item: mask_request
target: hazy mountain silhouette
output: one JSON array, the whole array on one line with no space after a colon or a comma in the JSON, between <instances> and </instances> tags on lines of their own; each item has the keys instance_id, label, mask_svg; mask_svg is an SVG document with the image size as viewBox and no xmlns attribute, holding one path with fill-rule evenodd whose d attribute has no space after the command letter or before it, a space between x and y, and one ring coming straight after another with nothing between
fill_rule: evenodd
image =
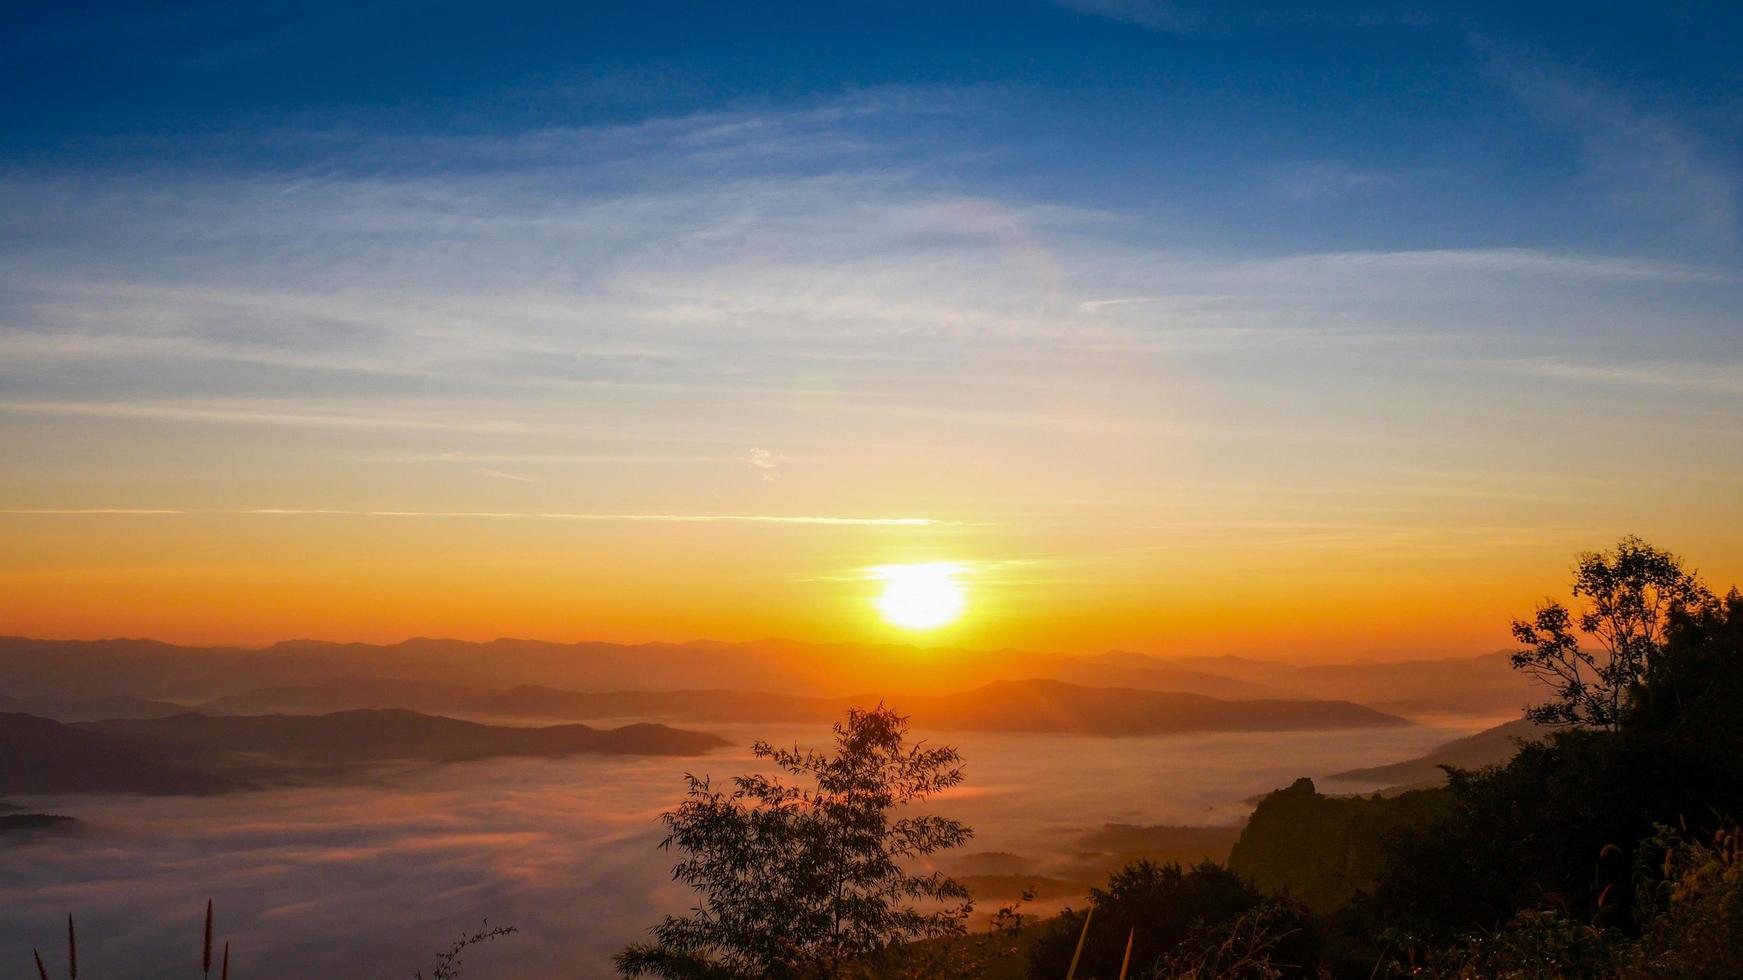
<instances>
[{"instance_id":1,"label":"hazy mountain silhouette","mask_svg":"<svg viewBox=\"0 0 1743 980\"><path fill-rule=\"evenodd\" d=\"M225 769L209 748L177 754L170 747L155 741L71 726L47 718L9 713L0 715L0 743L7 747L0 755L0 792L31 794L96 792L167 794L202 794L228 791L249 786L256 773Z\"/></svg>"},{"instance_id":2,"label":"hazy mountain silhouette","mask_svg":"<svg viewBox=\"0 0 1743 980\"><path fill-rule=\"evenodd\" d=\"M1049 680L1001 681L948 695L903 695L899 703L918 725L942 729L1111 735L1130 735L1204 731L1298 730L1406 725L1406 720L1346 701L1224 700L1194 694L1085 686ZM473 693L459 687L373 678L338 681L304 687L278 687L220 699L204 707L224 712L285 711L320 712L360 706L449 710L481 717L531 719L667 718L703 722L829 723L851 707L875 704L890 697L872 692L839 699L718 690L583 692L528 686Z\"/></svg>"},{"instance_id":3,"label":"hazy mountain silhouette","mask_svg":"<svg viewBox=\"0 0 1743 980\"><path fill-rule=\"evenodd\" d=\"M1344 698L1368 704L1429 701L1436 708L1491 715L1513 713L1539 696L1529 679L1512 669L1506 651L1478 656L1396 661L1366 661L1324 664L1301 664L1230 656L1169 658L1161 662L1282 690L1292 697Z\"/></svg>"},{"instance_id":4,"label":"hazy mountain silhouette","mask_svg":"<svg viewBox=\"0 0 1743 980\"><path fill-rule=\"evenodd\" d=\"M0 837L9 834L15 835L36 834L52 832L63 832L77 829L80 822L75 818L56 814L40 813L13 813L0 815Z\"/></svg>"},{"instance_id":5,"label":"hazy mountain silhouette","mask_svg":"<svg viewBox=\"0 0 1743 980\"><path fill-rule=\"evenodd\" d=\"M1534 741L1543 738L1549 730L1523 717L1444 744L1419 757L1388 765L1355 769L1333 774L1330 779L1413 787L1445 782L1445 774L1439 767L1446 764L1466 770L1505 763L1517 753L1520 740Z\"/></svg>"},{"instance_id":6,"label":"hazy mountain silhouette","mask_svg":"<svg viewBox=\"0 0 1743 980\"><path fill-rule=\"evenodd\" d=\"M320 780L342 776L361 766L395 760L450 762L501 756L557 756L581 753L695 755L728 744L718 736L647 723L606 730L576 724L530 728L495 726L401 710L360 710L321 715L211 716L192 713L156 719L116 719L70 725L28 715L0 714L0 740L9 750L0 754L0 792L27 794L98 792L170 794L223 792L288 780Z\"/></svg>"},{"instance_id":7,"label":"hazy mountain silhouette","mask_svg":"<svg viewBox=\"0 0 1743 980\"><path fill-rule=\"evenodd\" d=\"M0 696L0 712L28 714L64 722L94 721L110 718L146 718L165 717L190 711L188 706L171 702L117 695L103 697L68 699L25 699Z\"/></svg>"},{"instance_id":8,"label":"hazy mountain silhouette","mask_svg":"<svg viewBox=\"0 0 1743 980\"><path fill-rule=\"evenodd\" d=\"M465 685L382 677L342 676L311 685L285 685L257 688L198 704L194 709L203 714L319 714L366 708L402 708L425 712L479 712L474 703L480 699L479 689ZM532 716L524 713L505 712L505 716Z\"/></svg>"},{"instance_id":9,"label":"hazy mountain silhouette","mask_svg":"<svg viewBox=\"0 0 1743 980\"><path fill-rule=\"evenodd\" d=\"M1195 694L1118 688L1091 688L1053 680L1001 681L955 695L910 699L904 709L912 713L916 726L978 730L1113 735L1163 734L1202 731L1263 731L1379 727L1410 724L1407 720L1346 701L1224 700Z\"/></svg>"},{"instance_id":10,"label":"hazy mountain silhouette","mask_svg":"<svg viewBox=\"0 0 1743 980\"><path fill-rule=\"evenodd\" d=\"M120 695L174 701L208 701L262 688L321 685L339 678L364 677L481 689L526 686L586 692L732 689L838 699L876 690L894 696L966 689L992 682L1041 678L1088 686L1170 691L1228 699L1260 698L1389 702L1430 699L1453 710L1491 714L1515 710L1530 697L1528 685L1507 665L1504 655L1422 661L1306 665L1231 657L1163 657L1121 651L1085 657L1012 651L935 650L893 645L799 643L791 641L657 643L630 645L504 639L481 643L423 638L385 645L290 641L259 649L182 647L149 640L51 641L0 637L0 692L18 698L66 700ZM418 704L445 711L447 705L434 687Z\"/></svg>"}]
</instances>

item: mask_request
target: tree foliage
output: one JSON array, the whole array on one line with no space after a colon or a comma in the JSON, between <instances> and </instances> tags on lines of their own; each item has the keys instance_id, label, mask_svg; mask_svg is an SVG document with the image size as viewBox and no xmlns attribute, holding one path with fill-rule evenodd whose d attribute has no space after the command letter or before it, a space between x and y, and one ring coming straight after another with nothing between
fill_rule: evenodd
<instances>
[{"instance_id":1,"label":"tree foliage","mask_svg":"<svg viewBox=\"0 0 1743 980\"><path fill-rule=\"evenodd\" d=\"M1512 633L1524 647L1512 656L1513 666L1533 674L1550 686L1556 698L1527 711L1540 724L1616 727L1635 700L1650 695L1654 673L1659 669L1667 627L1676 617L1697 613L1712 603L1713 596L1674 554L1654 547L1634 536L1627 536L1610 552L1585 552L1576 563L1572 595L1583 602L1577 612L1552 599L1539 608L1532 619L1513 622Z\"/></svg>"},{"instance_id":2,"label":"tree foliage","mask_svg":"<svg viewBox=\"0 0 1743 980\"><path fill-rule=\"evenodd\" d=\"M688 776L688 799L663 817L669 832L661 846L683 853L672 875L701 894L690 916L668 917L653 929L655 943L628 947L616 957L620 973L671 977L813 976L839 972L849 965L892 953L907 942L962 933L970 906L966 889L941 873L912 874L912 860L963 844L973 833L964 824L938 815L897 815L897 811L959 784L963 778L956 749L907 741L908 720L882 705L870 710L854 709L834 729L834 752L777 748L759 740L752 751L804 785L761 774L734 777L730 791L715 790L709 779Z\"/></svg>"},{"instance_id":3,"label":"tree foliage","mask_svg":"<svg viewBox=\"0 0 1743 980\"><path fill-rule=\"evenodd\" d=\"M1593 687L1553 705L1559 720L1586 723L1537 745L1525 745L1507 765L1451 774L1452 812L1444 822L1395 840L1389 871L1349 914L1362 923L1349 934L1388 935L1404 963L1437 956L1455 965L1430 976L1626 976L1713 975L1665 973L1643 961L1620 965L1612 954L1626 945L1638 953L1649 935L1675 927L1679 938L1663 943L1662 957L1694 956L1715 941L1701 929L1734 930L1734 926L1680 909L1678 920L1647 898L1672 875L1656 828L1676 826L1693 835L1713 834L1743 810L1743 721L1736 709L1743 696L1743 594L1715 599L1669 554L1627 538L1612 556L1582 555L1578 592L1592 602L1578 624L1629 667L1613 674L1609 693ZM1711 908L1724 909L1733 898L1721 889Z\"/></svg>"},{"instance_id":4,"label":"tree foliage","mask_svg":"<svg viewBox=\"0 0 1743 980\"><path fill-rule=\"evenodd\" d=\"M1317 939L1307 927L1306 912L1294 903L1271 901L1240 875L1209 861L1191 868L1140 860L1111 875L1107 887L1091 890L1092 908L1077 977L1113 978L1119 975L1129 935L1132 939L1131 976L1149 977L1164 963L1174 961L1183 969L1190 964L1212 972L1192 975L1260 976L1244 970L1219 974L1212 969L1246 961L1259 950L1285 976L1312 976L1317 962ZM1085 923L1086 911L1062 913L1031 946L1028 975L1037 978L1064 977Z\"/></svg>"}]
</instances>

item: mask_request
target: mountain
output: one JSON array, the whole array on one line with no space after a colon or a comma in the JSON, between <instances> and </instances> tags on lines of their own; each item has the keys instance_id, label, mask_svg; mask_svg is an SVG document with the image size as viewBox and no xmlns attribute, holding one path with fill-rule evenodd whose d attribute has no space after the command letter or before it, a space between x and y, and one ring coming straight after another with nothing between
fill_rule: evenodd
<instances>
[{"instance_id":1,"label":"mountain","mask_svg":"<svg viewBox=\"0 0 1743 980\"><path fill-rule=\"evenodd\" d=\"M696 755L729 743L717 736L654 724L639 724L604 730L577 724L536 727L497 726L397 709L361 709L318 715L217 716L190 713L161 719L115 719L81 725L84 730L121 735L142 736L176 746L262 756L281 761L323 766L402 760L446 762L474 760L496 756L557 756L581 753L664 755Z\"/></svg>"},{"instance_id":2,"label":"mountain","mask_svg":"<svg viewBox=\"0 0 1743 980\"><path fill-rule=\"evenodd\" d=\"M695 755L728 744L717 736L647 723L605 730L576 725L521 728L488 725L402 710L361 710L322 715L212 716L191 713L156 719L115 719L70 725L28 715L0 714L0 742L9 750L0 754L0 792L26 794L93 792L164 794L217 793L291 781L317 781L343 777L367 765L389 761L454 762L501 756L549 757L581 753Z\"/></svg>"},{"instance_id":3,"label":"mountain","mask_svg":"<svg viewBox=\"0 0 1743 980\"><path fill-rule=\"evenodd\" d=\"M1157 658L1157 662L1199 670L1222 677L1270 686L1288 697L1343 698L1367 704L1430 701L1440 708L1476 715L1512 714L1541 695L1533 681L1510 666L1509 653L1499 652L1478 656L1396 661L1367 661L1325 664L1301 664L1229 656Z\"/></svg>"},{"instance_id":4,"label":"mountain","mask_svg":"<svg viewBox=\"0 0 1743 980\"><path fill-rule=\"evenodd\" d=\"M115 695L111 696L76 699L25 699L0 696L0 711L34 715L64 722L90 721L111 718L144 718L163 717L187 712L189 707L178 703Z\"/></svg>"},{"instance_id":5,"label":"mountain","mask_svg":"<svg viewBox=\"0 0 1743 980\"><path fill-rule=\"evenodd\" d=\"M677 718L708 722L828 723L839 719L850 707L875 705L882 698L873 694L839 698L808 697L749 691L707 690L580 692L533 686L525 686L478 695L468 703L473 711L503 717L588 719L593 718Z\"/></svg>"},{"instance_id":6,"label":"mountain","mask_svg":"<svg viewBox=\"0 0 1743 980\"><path fill-rule=\"evenodd\" d=\"M0 714L0 742L7 750L0 753L0 792L26 794L93 792L169 794L211 794L247 786L248 772L221 771L210 751L177 753L154 741L74 727L49 719L14 713Z\"/></svg>"},{"instance_id":7,"label":"mountain","mask_svg":"<svg viewBox=\"0 0 1743 980\"><path fill-rule=\"evenodd\" d=\"M1365 703L1432 700L1456 712L1496 714L1514 711L1531 697L1530 683L1508 667L1505 655L1420 661L1309 665L1231 657L1166 657L1119 651L1090 656L860 644L812 644L784 641L621 644L501 639L482 643L421 638L386 645L291 640L265 648L185 647L148 640L54 641L0 636L0 694L35 700L87 699L118 694L172 702L208 702L262 689L317 686L360 677L428 686L415 704L433 711L449 710L443 685L479 690L522 686L586 692L730 689L776 691L810 697L841 698L873 690L897 696L972 688L989 682L1045 679L1092 687L1170 691L1224 699L1347 700ZM360 690L359 703L328 699L325 710L385 705ZM278 710L264 702L213 709ZM410 706L403 692L391 700Z\"/></svg>"},{"instance_id":8,"label":"mountain","mask_svg":"<svg viewBox=\"0 0 1743 980\"><path fill-rule=\"evenodd\" d=\"M1125 651L1111 651L1101 654L1064 660L1049 674L1055 679L1091 686L1106 686L1191 693L1226 699L1242 699L1290 697L1289 690L1272 683L1226 676L1195 667L1174 663L1144 654Z\"/></svg>"},{"instance_id":9,"label":"mountain","mask_svg":"<svg viewBox=\"0 0 1743 980\"><path fill-rule=\"evenodd\" d=\"M1331 775L1332 780L1405 786L1436 784L1445 781L1445 773L1438 767L1446 765L1467 769L1503 764L1510 760L1517 751L1520 740L1533 741L1543 738L1549 730L1526 719L1518 719L1444 744L1417 758L1382 766L1349 770Z\"/></svg>"},{"instance_id":10,"label":"mountain","mask_svg":"<svg viewBox=\"0 0 1743 980\"><path fill-rule=\"evenodd\" d=\"M383 677L343 676L310 685L282 685L252 689L198 704L197 711L207 714L320 714L369 708L402 708L429 713L463 713L473 710L471 703L478 698L478 689L464 685Z\"/></svg>"},{"instance_id":11,"label":"mountain","mask_svg":"<svg viewBox=\"0 0 1743 980\"><path fill-rule=\"evenodd\" d=\"M947 695L863 694L851 697L829 698L717 690L586 692L531 686L473 693L435 685L374 679L254 692L215 701L203 708L233 711L269 706L285 710L319 712L341 704L366 703L373 707L441 708L476 717L521 720L659 718L701 722L825 724L838 719L851 707L893 702L922 729L1084 734L1115 736L1210 731L1256 731L1378 727L1407 724L1404 719L1345 701L1226 700L1185 693L1082 686L1049 680L1002 681Z\"/></svg>"},{"instance_id":12,"label":"mountain","mask_svg":"<svg viewBox=\"0 0 1743 980\"><path fill-rule=\"evenodd\" d=\"M1170 734L1209 731L1279 731L1382 727L1411 724L1404 719L1346 701L1224 700L1196 694L1116 688L1085 687L1056 681L1032 680L996 682L959 694L909 700L902 709L911 712L917 728L1102 735Z\"/></svg>"},{"instance_id":13,"label":"mountain","mask_svg":"<svg viewBox=\"0 0 1743 980\"><path fill-rule=\"evenodd\" d=\"M84 698L117 694L181 701L207 701L259 687L319 685L340 677L364 676L480 687L530 685L589 691L662 688L779 690L818 696L843 696L901 679L904 691L960 688L991 679L1049 675L1068 658L1011 651L938 651L898 645L810 644L783 641L620 644L502 639L481 643L421 637L387 645L299 640L262 648L184 647L147 640L55 641L0 636L0 693L25 698Z\"/></svg>"},{"instance_id":14,"label":"mountain","mask_svg":"<svg viewBox=\"0 0 1743 980\"><path fill-rule=\"evenodd\" d=\"M0 837L9 834L20 835L70 831L78 828L80 822L74 818L57 814L37 813L17 813L15 814L0 814Z\"/></svg>"}]
</instances>

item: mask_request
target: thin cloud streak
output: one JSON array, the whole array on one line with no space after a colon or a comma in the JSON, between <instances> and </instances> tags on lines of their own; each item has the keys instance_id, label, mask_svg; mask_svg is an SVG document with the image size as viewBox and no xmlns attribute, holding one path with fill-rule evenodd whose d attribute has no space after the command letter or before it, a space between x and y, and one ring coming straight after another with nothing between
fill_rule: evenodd
<instances>
[{"instance_id":1,"label":"thin cloud streak","mask_svg":"<svg viewBox=\"0 0 1743 980\"><path fill-rule=\"evenodd\" d=\"M71 401L0 402L0 413L131 419L180 422L213 423L320 429L369 429L477 432L510 432L522 428L514 422L421 418L409 416L346 414L298 411L278 411L241 405L232 406L219 403L196 405L163 403L77 402Z\"/></svg>"},{"instance_id":2,"label":"thin cloud streak","mask_svg":"<svg viewBox=\"0 0 1743 980\"><path fill-rule=\"evenodd\" d=\"M254 509L236 512L259 515L321 515L378 517L507 519L606 522L706 523L889 527L950 527L983 526L966 522L914 517L856 517L809 515L685 514L440 511Z\"/></svg>"},{"instance_id":3,"label":"thin cloud streak","mask_svg":"<svg viewBox=\"0 0 1743 980\"><path fill-rule=\"evenodd\" d=\"M15 508L13 509L0 509L0 514L14 516L87 516L92 515L135 516L188 515L190 511L174 509L118 508L54 508L32 509Z\"/></svg>"},{"instance_id":4,"label":"thin cloud streak","mask_svg":"<svg viewBox=\"0 0 1743 980\"><path fill-rule=\"evenodd\" d=\"M233 510L204 510L117 508L0 509L0 515L18 516L311 516L459 519L571 521L586 522L636 522L702 524L745 524L856 527L987 527L984 523L917 517L860 517L820 515L696 514L662 514L482 511L378 510L311 508L256 508Z\"/></svg>"},{"instance_id":5,"label":"thin cloud streak","mask_svg":"<svg viewBox=\"0 0 1743 980\"><path fill-rule=\"evenodd\" d=\"M1524 370L1541 377L1577 381L1589 381L1608 384L1689 390L1722 395L1743 395L1743 364L1701 364L1667 363L1630 366L1550 362L1527 365Z\"/></svg>"}]
</instances>

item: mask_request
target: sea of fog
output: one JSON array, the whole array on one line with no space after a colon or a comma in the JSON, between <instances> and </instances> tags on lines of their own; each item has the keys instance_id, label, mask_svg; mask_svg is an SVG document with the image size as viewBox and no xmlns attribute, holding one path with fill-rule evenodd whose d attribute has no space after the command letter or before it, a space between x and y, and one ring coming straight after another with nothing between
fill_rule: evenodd
<instances>
[{"instance_id":1,"label":"sea of fog","mask_svg":"<svg viewBox=\"0 0 1743 980\"><path fill-rule=\"evenodd\" d=\"M198 971L204 902L215 900L218 938L232 942L235 977L410 978L453 935L484 920L517 926L521 934L467 954L467 977L603 977L611 975L609 955L666 913L685 910L688 894L667 877L672 857L658 850L660 813L680 801L685 771L725 777L752 769L748 745L757 736L783 744L820 745L828 734L810 726L710 726L743 746L694 759L580 756L557 760L499 760L382 772L368 784L274 790L218 797L56 796L7 801L83 819L83 833L0 841L0 973L25 975L32 945L43 947L52 964L64 958L65 914L79 920L81 975L108 977L187 977ZM1082 834L1107 824L1235 824L1249 812L1251 798L1308 774L1327 791L1349 792L1378 787L1322 782L1328 772L1403 760L1461 733L1417 725L1402 729L1109 738L938 732L935 738L961 748L969 779L935 808L977 828L968 851L1008 851L1045 865Z\"/></svg>"}]
</instances>

